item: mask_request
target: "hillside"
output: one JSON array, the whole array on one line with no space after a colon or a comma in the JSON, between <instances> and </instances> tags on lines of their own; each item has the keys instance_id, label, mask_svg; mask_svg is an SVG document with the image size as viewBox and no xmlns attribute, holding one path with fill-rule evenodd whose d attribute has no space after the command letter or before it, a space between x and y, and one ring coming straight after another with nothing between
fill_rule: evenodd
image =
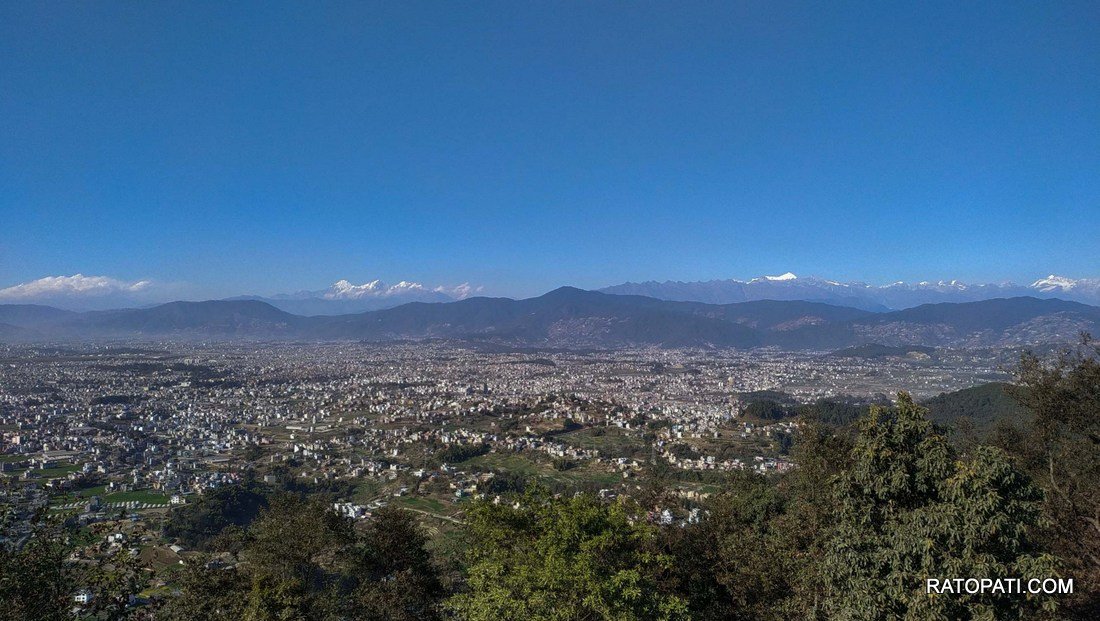
<instances>
[{"instance_id":1,"label":"hillside","mask_svg":"<svg viewBox=\"0 0 1100 621\"><path fill-rule=\"evenodd\" d=\"M1004 423L1019 425L1030 422L1032 416L1029 410L1018 403L1007 391L1010 385L1002 383L990 383L949 393L944 393L927 400L922 404L929 409L929 418L938 424L949 425L954 424L964 417L969 418L980 435L990 432L999 424Z\"/></svg>"}]
</instances>

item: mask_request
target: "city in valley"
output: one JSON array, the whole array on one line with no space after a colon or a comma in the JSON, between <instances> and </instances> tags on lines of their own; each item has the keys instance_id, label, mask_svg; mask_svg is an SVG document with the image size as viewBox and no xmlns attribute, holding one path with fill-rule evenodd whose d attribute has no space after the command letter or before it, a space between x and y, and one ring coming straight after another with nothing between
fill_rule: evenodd
<instances>
[{"instance_id":1,"label":"city in valley","mask_svg":"<svg viewBox=\"0 0 1100 621\"><path fill-rule=\"evenodd\" d=\"M1100 15L1095 2L900 3L790 2L61 2L0 2L0 621L1098 621L1100 612Z\"/></svg>"},{"instance_id":2,"label":"city in valley","mask_svg":"<svg viewBox=\"0 0 1100 621\"><path fill-rule=\"evenodd\" d=\"M352 518L365 518L380 507L395 505L415 511L427 526L438 529L460 520L468 500L495 496L517 477L539 481L558 491L590 491L602 497L637 496L653 503L647 508L663 522L690 520L699 500L714 492L730 472L780 473L792 466L789 450L799 405L889 403L899 389L923 398L1009 378L1017 352L940 350L874 358L788 352L650 348L600 351L518 349L479 343L328 344L136 342L98 344L5 346L0 352L0 425L5 451L1 457L7 537L17 539L38 510L66 516L99 535L78 553L88 559L125 547L159 560L187 555L189 550L161 536L160 523L169 507L190 503L209 490L251 478L273 485L331 490L335 508ZM761 401L787 406L790 415L761 419L746 406ZM659 481L663 493L655 500L647 493Z\"/></svg>"}]
</instances>

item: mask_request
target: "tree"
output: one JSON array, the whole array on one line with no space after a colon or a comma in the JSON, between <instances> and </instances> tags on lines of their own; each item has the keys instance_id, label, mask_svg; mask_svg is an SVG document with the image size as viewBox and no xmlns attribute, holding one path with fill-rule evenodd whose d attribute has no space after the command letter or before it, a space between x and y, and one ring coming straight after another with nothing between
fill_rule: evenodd
<instances>
[{"instance_id":1,"label":"tree","mask_svg":"<svg viewBox=\"0 0 1100 621\"><path fill-rule=\"evenodd\" d=\"M669 588L684 598L693 621L788 619L780 604L790 591L790 560L775 529L784 506L775 485L760 476L747 473L727 485L723 493L705 504L705 517L698 522L681 528L673 527L659 529L663 549L673 560L665 573Z\"/></svg>"},{"instance_id":2,"label":"tree","mask_svg":"<svg viewBox=\"0 0 1100 621\"><path fill-rule=\"evenodd\" d=\"M136 559L126 549L120 549L113 555L100 560L95 566L86 569L81 577L82 586L92 592L93 598L86 610L93 618L113 620L126 619L131 612L130 598L138 593L146 580Z\"/></svg>"},{"instance_id":3,"label":"tree","mask_svg":"<svg viewBox=\"0 0 1100 621\"><path fill-rule=\"evenodd\" d=\"M1100 347L1086 335L1075 350L1065 352L1050 365L1030 353L1022 357L1019 373L1019 383L1012 394L1036 415L1030 432L1013 437L1008 430L1002 434L1003 443L1014 449L1034 478L1044 488L1046 514L1049 519L1048 539L1054 552L1064 560L1078 590L1070 614L1083 619L1100 619Z\"/></svg>"},{"instance_id":4,"label":"tree","mask_svg":"<svg viewBox=\"0 0 1100 621\"><path fill-rule=\"evenodd\" d=\"M364 621L428 621L439 618L440 606L446 594L438 570L426 548L427 538L423 531L407 512L397 509L383 509L376 514L356 548L352 574L358 585L354 591L354 618Z\"/></svg>"},{"instance_id":5,"label":"tree","mask_svg":"<svg viewBox=\"0 0 1100 621\"><path fill-rule=\"evenodd\" d=\"M249 585L245 576L240 572L217 565L203 562L191 562L184 568L179 577L177 585L179 593L168 600L156 616L157 621L239 621L244 613L245 601L244 596L248 593Z\"/></svg>"},{"instance_id":6,"label":"tree","mask_svg":"<svg viewBox=\"0 0 1100 621\"><path fill-rule=\"evenodd\" d=\"M250 542L240 556L247 561L251 582L244 615L245 621L335 619L340 618L339 609L343 572L347 567L349 549L355 539L350 523L320 503L288 496L277 499L249 529Z\"/></svg>"},{"instance_id":7,"label":"tree","mask_svg":"<svg viewBox=\"0 0 1100 621\"><path fill-rule=\"evenodd\" d=\"M829 618L841 620L917 619L1033 619L1041 602L1018 595L994 594L927 595L926 578L1049 578L1057 575L1054 557L1039 553L1031 534L1039 523L1042 495L1027 476L1016 470L1002 450L980 446L968 461L959 461L943 433L930 422L907 394L901 393L896 409L876 408L861 423L852 453L852 465L836 481L838 516L822 565L827 587L824 605ZM1049 598L1041 603L1048 609L1056 603Z\"/></svg>"},{"instance_id":8,"label":"tree","mask_svg":"<svg viewBox=\"0 0 1100 621\"><path fill-rule=\"evenodd\" d=\"M668 565L670 558L647 551L654 533L650 528L631 521L623 504L606 504L585 493L569 499L553 499L543 490L530 490L513 505L478 502L468 512L469 555L468 590L453 597L448 603L459 618L471 621L563 621L579 619L617 621L686 619L686 606L680 598L657 591L656 573Z\"/></svg>"},{"instance_id":9,"label":"tree","mask_svg":"<svg viewBox=\"0 0 1100 621\"><path fill-rule=\"evenodd\" d=\"M0 621L22 621L33 619L44 621L59 621L71 619L72 597L76 589L73 573L65 564L65 551L53 529L39 527L20 550L0 542Z\"/></svg>"},{"instance_id":10,"label":"tree","mask_svg":"<svg viewBox=\"0 0 1100 621\"><path fill-rule=\"evenodd\" d=\"M797 466L786 474L777 484L781 498L785 498L784 512L776 518L773 528L779 541L776 556L787 561L789 593L777 606L785 618L813 621L825 619L823 605L827 588L823 567L829 533L835 528L838 511L838 501L832 487L836 478L850 467L852 442L848 434L838 431L831 425L804 416L796 435L792 458Z\"/></svg>"},{"instance_id":11,"label":"tree","mask_svg":"<svg viewBox=\"0 0 1100 621\"><path fill-rule=\"evenodd\" d=\"M188 549L209 550L216 539L226 528L231 526L244 527L253 521L268 504L269 491L253 480L242 484L221 486L200 496L196 501L172 510L164 527L164 537L178 540Z\"/></svg>"},{"instance_id":12,"label":"tree","mask_svg":"<svg viewBox=\"0 0 1100 621\"><path fill-rule=\"evenodd\" d=\"M287 620L430 621L437 618L445 591L425 546L427 540L415 522L399 510L382 510L363 528L330 510L324 502L288 495L275 498L259 518L240 533L240 564L228 569L199 561L186 569L178 585L180 593L165 605L163 619L198 619L202 621L241 619L248 621Z\"/></svg>"}]
</instances>

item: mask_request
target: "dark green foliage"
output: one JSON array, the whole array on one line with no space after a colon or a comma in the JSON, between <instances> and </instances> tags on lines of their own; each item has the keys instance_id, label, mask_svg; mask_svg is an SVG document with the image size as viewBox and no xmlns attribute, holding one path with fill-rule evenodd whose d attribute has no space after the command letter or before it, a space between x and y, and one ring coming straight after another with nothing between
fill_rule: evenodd
<instances>
[{"instance_id":1,"label":"dark green foliage","mask_svg":"<svg viewBox=\"0 0 1100 621\"><path fill-rule=\"evenodd\" d=\"M665 587L680 595L686 601L691 618L696 621L786 619L779 605L790 591L791 560L785 553L782 537L775 529L784 504L775 486L760 477L749 475L735 480L723 494L709 501L705 506L707 517L699 522L682 528L665 528L660 531L661 547L672 559L664 576Z\"/></svg>"},{"instance_id":2,"label":"dark green foliage","mask_svg":"<svg viewBox=\"0 0 1100 621\"><path fill-rule=\"evenodd\" d=\"M528 481L524 475L515 472L499 471L494 471L494 476L486 485L486 493L490 495L497 495L517 493L523 493L526 489Z\"/></svg>"},{"instance_id":3,"label":"dark green foliage","mask_svg":"<svg viewBox=\"0 0 1100 621\"><path fill-rule=\"evenodd\" d=\"M1009 385L1002 383L990 383L949 393L943 393L926 401L922 405L928 409L930 419L937 424L949 425L966 418L976 431L981 437L991 432L1000 425L1024 426L1031 420L1031 413L1008 393Z\"/></svg>"},{"instance_id":4,"label":"dark green foliage","mask_svg":"<svg viewBox=\"0 0 1100 621\"><path fill-rule=\"evenodd\" d=\"M793 396L785 392L773 390L761 390L757 391L743 392L738 394L738 398L742 401L748 403L759 401L773 401L783 405L796 405L797 402Z\"/></svg>"},{"instance_id":5,"label":"dark green foliage","mask_svg":"<svg viewBox=\"0 0 1100 621\"><path fill-rule=\"evenodd\" d=\"M1035 416L1034 425L1022 434L1003 429L997 440L1012 449L1045 492L1045 507L1049 523L1047 539L1053 551L1063 559L1077 587L1069 614L1078 619L1100 619L1100 347L1087 336L1076 350L1063 353L1054 363L1046 363L1032 355L1023 356L1020 370L1020 386L1013 389L1013 393Z\"/></svg>"},{"instance_id":6,"label":"dark green foliage","mask_svg":"<svg viewBox=\"0 0 1100 621\"><path fill-rule=\"evenodd\" d=\"M577 466L577 462L564 458L555 458L552 462L552 467L557 471L566 471L574 468Z\"/></svg>"},{"instance_id":7,"label":"dark green foliage","mask_svg":"<svg viewBox=\"0 0 1100 621\"><path fill-rule=\"evenodd\" d=\"M102 559L94 567L83 567L78 578L81 587L86 588L94 594L94 598L84 611L94 619L106 619L111 621L130 618L130 597L136 594L143 588L145 576L136 559L126 551L121 549L112 556Z\"/></svg>"},{"instance_id":8,"label":"dark green foliage","mask_svg":"<svg viewBox=\"0 0 1100 621\"><path fill-rule=\"evenodd\" d=\"M285 497L274 502L248 530L249 542L240 555L247 563L251 587L246 597L245 619L257 621L283 619L339 619L338 597L342 580L342 570L348 562L346 556L353 537L350 523L318 504Z\"/></svg>"},{"instance_id":9,"label":"dark green foliage","mask_svg":"<svg viewBox=\"0 0 1100 621\"><path fill-rule=\"evenodd\" d=\"M788 395L772 391L761 391L761 395L768 395L772 398L759 397L749 402L744 413L747 418L765 422L774 422L799 417L805 421L812 421L837 426L846 426L869 413L871 405L889 403L886 399L871 401L849 397L823 398L812 403L799 405Z\"/></svg>"},{"instance_id":10,"label":"dark green foliage","mask_svg":"<svg viewBox=\"0 0 1100 621\"><path fill-rule=\"evenodd\" d=\"M489 452L491 447L487 444L468 445L454 444L438 452L436 457L440 462L451 464L464 462Z\"/></svg>"},{"instance_id":11,"label":"dark green foliage","mask_svg":"<svg viewBox=\"0 0 1100 621\"><path fill-rule=\"evenodd\" d=\"M246 543L238 556L243 562L235 568L199 565L187 568L180 583L180 594L166 605L162 615L167 619L242 619L246 621L302 620L427 621L438 618L439 604L445 593L425 545L427 541L414 520L399 510L382 510L362 529L331 511L322 503L284 495L275 501L245 532Z\"/></svg>"},{"instance_id":12,"label":"dark green foliage","mask_svg":"<svg viewBox=\"0 0 1100 621\"><path fill-rule=\"evenodd\" d=\"M210 490L196 497L186 505L173 509L165 523L163 533L166 538L180 542L185 548L203 551L234 551L233 542L238 539L242 528L247 527L276 499L283 496L312 497L325 500L346 498L354 491L354 483L344 480L323 480L316 484L291 476L282 465L282 471L276 469L271 473L280 475L280 484L268 485L250 477L240 484L227 485Z\"/></svg>"},{"instance_id":13,"label":"dark green foliage","mask_svg":"<svg viewBox=\"0 0 1100 621\"><path fill-rule=\"evenodd\" d=\"M840 427L848 425L869 413L871 404L859 401L844 399L821 399L811 404L802 406L798 410L799 415L805 420Z\"/></svg>"},{"instance_id":14,"label":"dark green foliage","mask_svg":"<svg viewBox=\"0 0 1100 621\"><path fill-rule=\"evenodd\" d=\"M6 542L0 542L0 621L24 621L28 620L59 621L71 619L69 611L76 585L73 569L65 564L65 547L58 541L56 529L39 527L25 546L17 550Z\"/></svg>"},{"instance_id":15,"label":"dark green foliage","mask_svg":"<svg viewBox=\"0 0 1100 621\"><path fill-rule=\"evenodd\" d=\"M168 600L165 606L157 611L156 620L161 621L239 621L243 615L250 586L245 575L241 572L227 569L218 563L193 562L186 565L180 574L177 581L178 593Z\"/></svg>"},{"instance_id":16,"label":"dark green foliage","mask_svg":"<svg viewBox=\"0 0 1100 621\"><path fill-rule=\"evenodd\" d=\"M773 422L793 417L798 414L796 406L784 406L777 402L772 400L757 400L749 403L746 407L744 413L745 417L751 420L756 420L768 422Z\"/></svg>"},{"instance_id":17,"label":"dark green foliage","mask_svg":"<svg viewBox=\"0 0 1100 621\"><path fill-rule=\"evenodd\" d=\"M177 540L188 549L209 550L211 542L229 526L245 526L252 522L269 503L270 490L254 482L239 485L227 485L204 493L191 503L173 510L164 528L164 534L167 538Z\"/></svg>"},{"instance_id":18,"label":"dark green foliage","mask_svg":"<svg viewBox=\"0 0 1100 621\"><path fill-rule=\"evenodd\" d=\"M1005 594L927 596L924 579L944 577L996 577L1045 578L1057 575L1055 559L1040 552L1031 534L1039 522L1042 495L1026 476L1015 469L1001 450L982 446L968 461L958 461L948 441L906 394L900 394L898 407L890 410L876 408L861 424L850 467L838 477L835 489L838 513L821 570L826 578L827 589L824 603L829 619L1032 619L1038 612L1036 600ZM1055 600L1047 598L1041 604L1053 608Z\"/></svg>"},{"instance_id":19,"label":"dark green foliage","mask_svg":"<svg viewBox=\"0 0 1100 621\"><path fill-rule=\"evenodd\" d=\"M653 529L630 521L624 505L603 503L584 493L569 499L556 499L537 489L521 498L516 506L479 502L469 510L467 527L470 543L467 589L450 599L450 607L460 619L471 621L495 621L650 620L687 618L683 600L657 590L657 572L667 568L670 558L649 552L654 534Z\"/></svg>"},{"instance_id":20,"label":"dark green foliage","mask_svg":"<svg viewBox=\"0 0 1100 621\"><path fill-rule=\"evenodd\" d=\"M440 581L437 569L425 547L427 542L424 534L406 512L394 509L384 509L376 515L357 544L353 578L357 584L354 593L353 617L365 621L431 621L439 616L439 604L446 593Z\"/></svg>"},{"instance_id":21,"label":"dark green foliage","mask_svg":"<svg viewBox=\"0 0 1100 621\"><path fill-rule=\"evenodd\" d=\"M774 435L777 445L779 454L785 456L789 455L794 442L794 438L790 433L781 432Z\"/></svg>"},{"instance_id":22,"label":"dark green foliage","mask_svg":"<svg viewBox=\"0 0 1100 621\"><path fill-rule=\"evenodd\" d=\"M787 580L790 590L785 599L776 602L776 610L787 618L813 621L824 618L823 603L828 592L828 586L822 567L827 551L828 535L835 529L838 512L838 501L833 489L834 481L851 466L852 438L847 434L838 432L834 426L804 420L798 431L791 458L799 465L779 481L777 486L784 502L784 512L778 516L772 528L780 542L777 558L784 559L788 568Z\"/></svg>"}]
</instances>

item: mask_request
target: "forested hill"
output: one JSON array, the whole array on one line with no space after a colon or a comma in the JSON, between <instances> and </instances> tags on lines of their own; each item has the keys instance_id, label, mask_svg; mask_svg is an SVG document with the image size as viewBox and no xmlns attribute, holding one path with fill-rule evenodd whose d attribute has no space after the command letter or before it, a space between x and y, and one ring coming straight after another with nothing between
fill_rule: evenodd
<instances>
[{"instance_id":1,"label":"forested hill","mask_svg":"<svg viewBox=\"0 0 1100 621\"><path fill-rule=\"evenodd\" d=\"M929 411L929 418L939 424L954 424L963 419L969 419L978 433L988 433L1001 424L1020 426L1030 423L1033 417L1032 413L1010 394L1011 385L1003 383L989 383L953 392L943 393L922 403Z\"/></svg>"}]
</instances>

